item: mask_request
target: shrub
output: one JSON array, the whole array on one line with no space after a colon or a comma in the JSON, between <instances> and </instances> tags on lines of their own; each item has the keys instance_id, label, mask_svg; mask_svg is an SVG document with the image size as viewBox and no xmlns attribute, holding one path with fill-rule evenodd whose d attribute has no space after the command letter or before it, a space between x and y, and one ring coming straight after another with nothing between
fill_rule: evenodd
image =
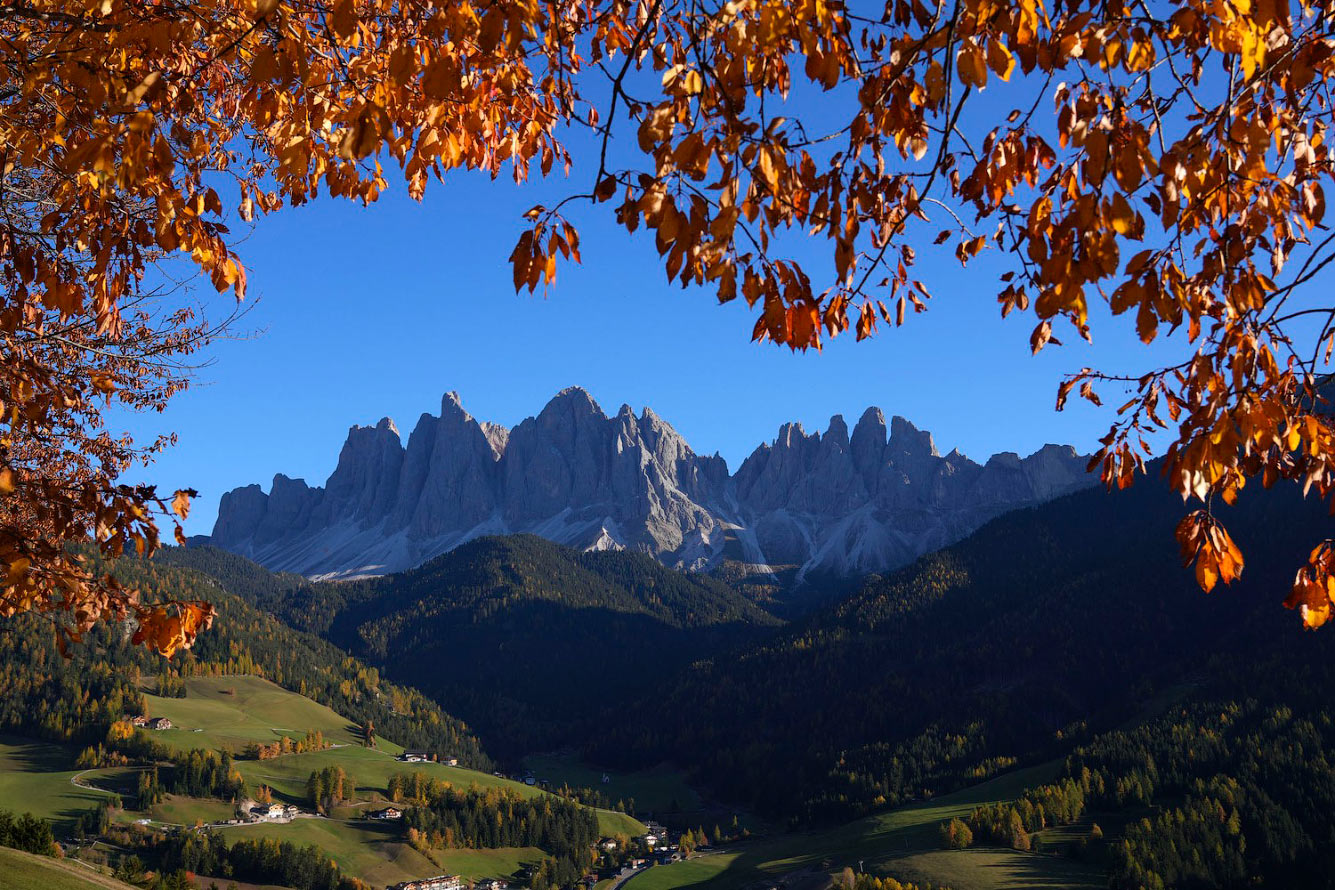
<instances>
[{"instance_id":1,"label":"shrub","mask_svg":"<svg viewBox=\"0 0 1335 890\"><path fill-rule=\"evenodd\" d=\"M973 842L973 834L968 825L958 818L953 818L940 824L939 831L942 847L946 849L962 850L968 848Z\"/></svg>"}]
</instances>

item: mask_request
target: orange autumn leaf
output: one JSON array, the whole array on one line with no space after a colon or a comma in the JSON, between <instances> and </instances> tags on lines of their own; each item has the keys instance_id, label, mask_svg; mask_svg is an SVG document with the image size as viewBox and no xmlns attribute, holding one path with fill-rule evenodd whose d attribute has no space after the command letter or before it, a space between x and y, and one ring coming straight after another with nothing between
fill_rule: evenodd
<instances>
[{"instance_id":1,"label":"orange autumn leaf","mask_svg":"<svg viewBox=\"0 0 1335 890\"><path fill-rule=\"evenodd\" d=\"M1335 541L1327 540L1318 545L1311 553L1307 564L1298 570L1291 593L1284 603L1287 608L1298 610L1306 629L1317 629L1329 621L1335 600Z\"/></svg>"},{"instance_id":2,"label":"orange autumn leaf","mask_svg":"<svg viewBox=\"0 0 1335 890\"><path fill-rule=\"evenodd\" d=\"M1197 510L1185 517L1178 525L1176 533L1184 566L1190 566L1194 563L1196 580L1202 589L1209 594L1221 579L1226 585L1240 577L1244 566L1244 560L1241 552L1222 525L1207 510Z\"/></svg>"}]
</instances>

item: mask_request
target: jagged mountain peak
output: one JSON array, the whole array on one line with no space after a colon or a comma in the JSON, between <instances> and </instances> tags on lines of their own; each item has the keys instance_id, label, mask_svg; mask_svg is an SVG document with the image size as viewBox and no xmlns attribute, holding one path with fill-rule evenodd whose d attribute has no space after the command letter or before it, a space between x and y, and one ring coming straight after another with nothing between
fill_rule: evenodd
<instances>
[{"instance_id":1,"label":"jagged mountain peak","mask_svg":"<svg viewBox=\"0 0 1335 890\"><path fill-rule=\"evenodd\" d=\"M931 432L921 430L909 420L899 415L895 415L891 418L889 441L890 448L900 453L914 456L939 457Z\"/></svg>"},{"instance_id":2,"label":"jagged mountain peak","mask_svg":"<svg viewBox=\"0 0 1335 890\"><path fill-rule=\"evenodd\" d=\"M846 422L841 414L836 414L831 417L826 432L821 439L823 443L833 442L846 449L850 443L849 432Z\"/></svg>"},{"instance_id":3,"label":"jagged mountain peak","mask_svg":"<svg viewBox=\"0 0 1335 890\"><path fill-rule=\"evenodd\" d=\"M1068 446L1046 446L1026 459L1005 451L980 467L957 451L941 458L930 434L896 414L888 425L880 409L868 407L850 433L842 414L832 416L825 433L807 433L800 422L785 423L731 474L720 455L700 456L672 426L646 405L637 416L628 404L609 418L586 389L569 386L513 429L472 418L456 391L443 395L440 415L422 414L405 444L391 419L351 428L334 471L323 488L277 474L268 494L254 484L223 495L213 542L274 568L320 577L347 577L403 570L483 535L525 532L584 549L626 549L648 553L674 568L707 569L726 557L759 566L798 564L802 574L883 571L959 539L995 515L1091 484L1082 459Z\"/></svg>"},{"instance_id":4,"label":"jagged mountain peak","mask_svg":"<svg viewBox=\"0 0 1335 890\"><path fill-rule=\"evenodd\" d=\"M882 410L874 405L866 408L855 426L855 434L858 429L865 430L869 435L873 430L880 429L882 442L885 440L886 421Z\"/></svg>"},{"instance_id":5,"label":"jagged mountain peak","mask_svg":"<svg viewBox=\"0 0 1335 890\"><path fill-rule=\"evenodd\" d=\"M452 418L457 421L466 423L475 421L473 417L465 408L460 394L453 390L445 393L441 399L440 419Z\"/></svg>"},{"instance_id":6,"label":"jagged mountain peak","mask_svg":"<svg viewBox=\"0 0 1335 890\"><path fill-rule=\"evenodd\" d=\"M598 403L588 391L579 386L571 386L562 389L548 402L539 416L555 410L567 410L578 416L591 416L606 417Z\"/></svg>"},{"instance_id":7,"label":"jagged mountain peak","mask_svg":"<svg viewBox=\"0 0 1335 890\"><path fill-rule=\"evenodd\" d=\"M807 434L801 421L787 422L780 426L774 444L776 448L792 448L819 441L820 433Z\"/></svg>"},{"instance_id":8,"label":"jagged mountain peak","mask_svg":"<svg viewBox=\"0 0 1335 890\"><path fill-rule=\"evenodd\" d=\"M345 443L354 441L361 442L386 441L392 439L398 442L400 435L399 430L390 417L383 417L375 425L352 425L349 429Z\"/></svg>"}]
</instances>

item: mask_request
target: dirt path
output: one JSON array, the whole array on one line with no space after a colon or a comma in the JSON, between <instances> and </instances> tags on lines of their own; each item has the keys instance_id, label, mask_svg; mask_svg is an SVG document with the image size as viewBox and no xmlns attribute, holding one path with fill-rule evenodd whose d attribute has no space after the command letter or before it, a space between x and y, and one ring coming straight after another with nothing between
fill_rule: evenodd
<instances>
[{"instance_id":1,"label":"dirt path","mask_svg":"<svg viewBox=\"0 0 1335 890\"><path fill-rule=\"evenodd\" d=\"M88 769L80 772L70 778L71 785L86 790L90 790L109 795L117 795L117 792L107 790L83 781L81 777L94 770Z\"/></svg>"}]
</instances>

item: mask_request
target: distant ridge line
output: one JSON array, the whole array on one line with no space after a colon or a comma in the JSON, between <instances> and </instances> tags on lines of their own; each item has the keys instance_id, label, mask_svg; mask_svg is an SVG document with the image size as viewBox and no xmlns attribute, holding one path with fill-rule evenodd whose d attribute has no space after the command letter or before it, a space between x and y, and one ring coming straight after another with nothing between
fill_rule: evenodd
<instances>
[{"instance_id":1,"label":"distant ridge line","mask_svg":"<svg viewBox=\"0 0 1335 890\"><path fill-rule=\"evenodd\" d=\"M850 433L842 416L833 416L825 433L806 433L799 423L784 423L773 441L761 445L731 474L721 456L699 456L673 427L647 407L637 416L627 404L609 417L586 390L573 386L556 394L539 413L510 428L473 419L455 391L444 394L439 415L422 414L405 442L392 419L350 428L334 471L320 488L277 473L267 493L258 484L237 488L223 495L211 542L274 569L318 578L347 578L405 570L479 536L528 532L581 550L624 549L645 552L674 568L701 572L728 560L749 565L762 574L778 566L796 567L797 584L817 576L849 577L892 569L965 537L992 517L1094 484L1083 458L1069 446L1048 445L1028 457L1003 451L980 465L957 451L940 456L930 433L895 415L888 425L880 408L867 408Z\"/></svg>"}]
</instances>

